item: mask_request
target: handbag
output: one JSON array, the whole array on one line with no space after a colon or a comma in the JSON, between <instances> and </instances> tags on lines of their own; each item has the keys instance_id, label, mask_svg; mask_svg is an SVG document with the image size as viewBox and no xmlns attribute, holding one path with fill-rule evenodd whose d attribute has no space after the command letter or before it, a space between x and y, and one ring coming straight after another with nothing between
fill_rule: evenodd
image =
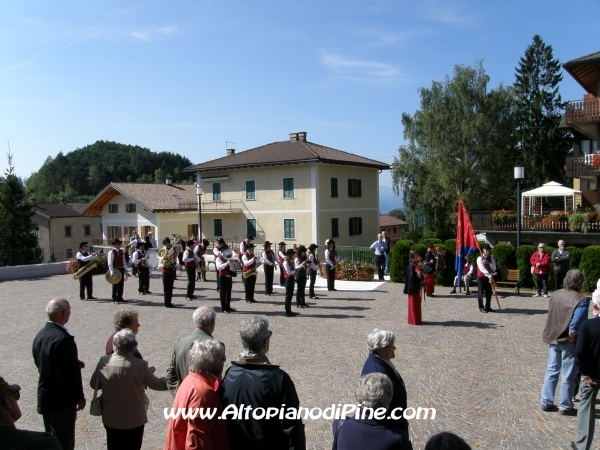
<instances>
[{"instance_id":1,"label":"handbag","mask_svg":"<svg viewBox=\"0 0 600 450\"><path fill-rule=\"evenodd\" d=\"M96 380L94 392L93 397L90 403L90 415L95 416L102 416L102 396L98 395L99 375L99 371L96 374Z\"/></svg>"}]
</instances>

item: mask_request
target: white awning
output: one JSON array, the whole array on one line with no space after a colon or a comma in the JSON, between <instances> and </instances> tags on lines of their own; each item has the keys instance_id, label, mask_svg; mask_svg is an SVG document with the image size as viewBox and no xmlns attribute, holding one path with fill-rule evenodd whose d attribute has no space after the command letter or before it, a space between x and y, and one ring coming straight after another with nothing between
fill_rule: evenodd
<instances>
[{"instance_id":1,"label":"white awning","mask_svg":"<svg viewBox=\"0 0 600 450\"><path fill-rule=\"evenodd\" d=\"M536 214L535 208L536 202L535 200L531 201L533 198L554 197L564 197L564 207L567 212L567 198L572 199L572 208L574 209L576 205L576 196L580 195L581 191L566 187L556 182L551 181L538 188L522 193L522 205L525 205L522 209L522 214L526 214L526 209L528 214L531 215ZM529 200L527 203L529 208L524 208L526 204L525 200L526 196ZM541 212L541 200L540 202L540 214Z\"/></svg>"}]
</instances>

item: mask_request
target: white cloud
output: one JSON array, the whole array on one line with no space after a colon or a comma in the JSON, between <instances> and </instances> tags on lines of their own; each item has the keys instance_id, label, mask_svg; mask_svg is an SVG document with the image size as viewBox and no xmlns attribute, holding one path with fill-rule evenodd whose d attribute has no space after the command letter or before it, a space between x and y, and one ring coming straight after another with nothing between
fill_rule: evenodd
<instances>
[{"instance_id":1,"label":"white cloud","mask_svg":"<svg viewBox=\"0 0 600 450\"><path fill-rule=\"evenodd\" d=\"M152 40L158 36L170 36L177 32L177 27L170 25L167 26L140 31L131 32L131 35L140 40L147 41Z\"/></svg>"},{"instance_id":2,"label":"white cloud","mask_svg":"<svg viewBox=\"0 0 600 450\"><path fill-rule=\"evenodd\" d=\"M7 69L10 70L16 70L28 65L34 62L34 59L29 59L14 65L11 65L7 66Z\"/></svg>"},{"instance_id":3,"label":"white cloud","mask_svg":"<svg viewBox=\"0 0 600 450\"><path fill-rule=\"evenodd\" d=\"M370 82L379 83L397 79L400 75L400 71L398 67L384 62L358 59L336 54L321 53L320 58L322 65L330 71L335 77L355 81Z\"/></svg>"},{"instance_id":4,"label":"white cloud","mask_svg":"<svg viewBox=\"0 0 600 450\"><path fill-rule=\"evenodd\" d=\"M458 28L464 28L471 25L477 21L474 15L466 8L457 3L448 4L447 2L443 1L432 0L425 3L422 13L420 15L426 19L444 24L450 26Z\"/></svg>"}]
</instances>

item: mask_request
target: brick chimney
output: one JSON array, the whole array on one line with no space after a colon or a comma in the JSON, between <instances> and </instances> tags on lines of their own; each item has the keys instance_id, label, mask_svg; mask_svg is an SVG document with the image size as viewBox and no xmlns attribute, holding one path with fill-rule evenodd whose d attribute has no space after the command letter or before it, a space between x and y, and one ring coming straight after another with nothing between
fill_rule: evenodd
<instances>
[{"instance_id":1,"label":"brick chimney","mask_svg":"<svg viewBox=\"0 0 600 450\"><path fill-rule=\"evenodd\" d=\"M298 133L289 133L290 138L290 142L294 142L298 140Z\"/></svg>"},{"instance_id":2,"label":"brick chimney","mask_svg":"<svg viewBox=\"0 0 600 450\"><path fill-rule=\"evenodd\" d=\"M305 132L297 132L293 133L289 133L290 138L290 142L292 142L301 141L306 142L306 137L307 133Z\"/></svg>"}]
</instances>

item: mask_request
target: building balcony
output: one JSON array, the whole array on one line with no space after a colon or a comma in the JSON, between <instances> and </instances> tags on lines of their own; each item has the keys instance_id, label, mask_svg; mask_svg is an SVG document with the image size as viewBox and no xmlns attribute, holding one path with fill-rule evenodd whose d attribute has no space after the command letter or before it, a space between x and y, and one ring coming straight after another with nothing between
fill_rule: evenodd
<instances>
[{"instance_id":1,"label":"building balcony","mask_svg":"<svg viewBox=\"0 0 600 450\"><path fill-rule=\"evenodd\" d=\"M593 98L595 99L589 99L569 102L567 103L565 112L567 124L581 124L595 122L600 122L600 99Z\"/></svg>"},{"instance_id":2,"label":"building balcony","mask_svg":"<svg viewBox=\"0 0 600 450\"><path fill-rule=\"evenodd\" d=\"M541 215L523 215L521 219L521 228L523 232L529 231L544 232L552 232L571 233L568 220L566 216L559 215L550 213ZM517 232L517 218L500 221L493 219L492 212L472 212L471 217L472 225L475 232L497 231L510 232ZM589 220L589 233L596 233L600 232L600 223L597 215Z\"/></svg>"},{"instance_id":3,"label":"building balcony","mask_svg":"<svg viewBox=\"0 0 600 450\"><path fill-rule=\"evenodd\" d=\"M590 177L595 177L600 176L600 155L596 154L589 154L589 155L566 157L565 164L566 175L571 178Z\"/></svg>"},{"instance_id":4,"label":"building balcony","mask_svg":"<svg viewBox=\"0 0 600 450\"><path fill-rule=\"evenodd\" d=\"M202 201L202 214L219 213L241 213L244 209L244 203L240 200L233 200L229 201ZM178 206L178 211L182 212L187 211L198 211L198 202L180 202Z\"/></svg>"}]
</instances>

